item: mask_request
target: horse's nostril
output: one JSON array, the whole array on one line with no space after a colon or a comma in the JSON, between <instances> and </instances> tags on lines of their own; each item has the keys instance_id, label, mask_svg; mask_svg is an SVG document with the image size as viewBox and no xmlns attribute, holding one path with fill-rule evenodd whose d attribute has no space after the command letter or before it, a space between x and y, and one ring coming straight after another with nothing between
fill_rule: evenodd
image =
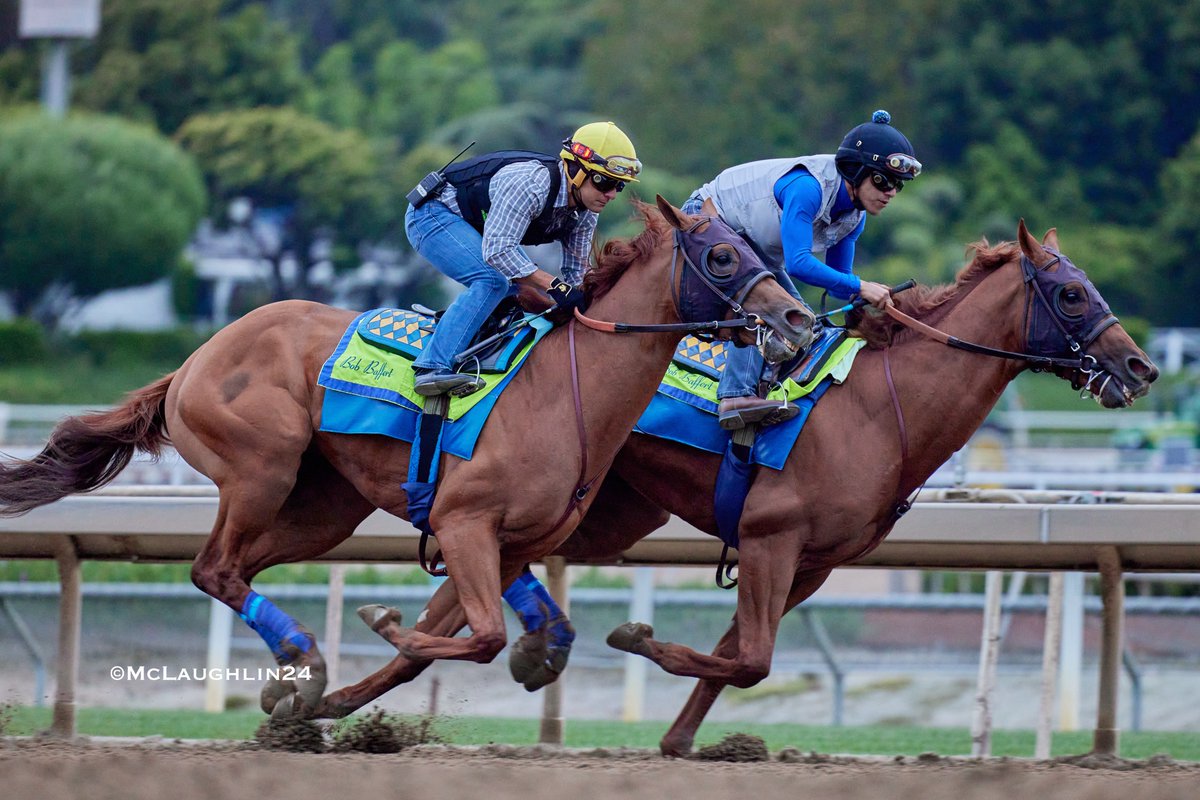
<instances>
[{"instance_id":1,"label":"horse's nostril","mask_svg":"<svg viewBox=\"0 0 1200 800\"><path fill-rule=\"evenodd\" d=\"M796 308L787 312L786 319L788 324L794 328L800 328L811 329L813 322L813 317L800 308Z\"/></svg>"},{"instance_id":2,"label":"horse's nostril","mask_svg":"<svg viewBox=\"0 0 1200 800\"><path fill-rule=\"evenodd\" d=\"M1152 383L1158 378L1159 374L1157 367L1138 356L1131 356L1126 359L1126 367L1130 374L1148 383Z\"/></svg>"}]
</instances>

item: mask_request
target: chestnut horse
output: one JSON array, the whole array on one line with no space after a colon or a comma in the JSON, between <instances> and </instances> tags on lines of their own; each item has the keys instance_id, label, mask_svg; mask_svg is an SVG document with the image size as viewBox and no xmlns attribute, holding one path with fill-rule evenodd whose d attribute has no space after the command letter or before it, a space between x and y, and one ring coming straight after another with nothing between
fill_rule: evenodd
<instances>
[{"instance_id":1,"label":"chestnut horse","mask_svg":"<svg viewBox=\"0 0 1200 800\"><path fill-rule=\"evenodd\" d=\"M780 617L817 591L835 567L856 560L876 547L893 527L908 499L979 427L1009 382L1030 365L1050 369L1109 408L1128 406L1147 391L1159 372L1119 325L1084 273L1059 254L1053 229L1040 246L1020 222L1017 244L974 245L975 257L949 287L919 287L894 297L899 308L937 331L913 331L888 318L862 317L858 329L870 346L859 353L847 381L832 387L814 409L782 470L757 468L740 523L737 614L711 656L682 645L657 641L650 626L629 622L610 634L609 645L651 659L669 673L701 679L661 744L662 753L677 757L690 751L695 733L724 686L750 687L768 675ZM717 527L712 504L695 501L713 496L721 456L636 433L621 451L587 516L558 553L576 561L608 561L665 523L671 513L715 536Z\"/></svg>"},{"instance_id":2,"label":"chestnut horse","mask_svg":"<svg viewBox=\"0 0 1200 800\"><path fill-rule=\"evenodd\" d=\"M226 327L189 357L179 370L134 393L115 410L66 419L42 452L31 460L0 465L0 513L14 514L108 483L138 450L155 453L169 441L189 464L212 479L220 491L217 517L211 536L192 566L193 583L235 610L267 642L280 665L295 666L296 682L273 682L263 689L263 709L277 716L343 716L442 658L490 662L506 643L500 595L527 563L551 553L577 524L595 496L585 489L601 478L653 394L687 323L721 320L731 309L756 316L794 349L811 341L813 316L776 282L743 240L719 219L685 215L660 197L657 209L638 203L647 227L636 239L606 243L585 279L590 317L660 328L640 336L618 336L572 323L547 335L499 398L470 459L441 458L441 480L429 518L450 577L413 628L401 628L397 614L379 606L365 607L362 617L401 651L395 662L358 683L325 697L325 667L312 633L250 588L252 578L271 565L313 559L344 541L376 507L406 518L409 444L383 436L336 434L320 431L324 391L317 376L356 312L291 300L263 307ZM757 340L753 322L744 319L736 335L749 344ZM451 638L465 624L471 636Z\"/></svg>"}]
</instances>

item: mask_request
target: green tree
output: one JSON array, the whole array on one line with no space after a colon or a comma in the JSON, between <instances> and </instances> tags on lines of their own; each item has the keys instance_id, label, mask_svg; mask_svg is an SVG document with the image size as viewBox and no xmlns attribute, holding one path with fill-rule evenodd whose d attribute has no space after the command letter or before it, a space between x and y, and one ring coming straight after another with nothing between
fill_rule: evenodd
<instances>
[{"instance_id":1,"label":"green tree","mask_svg":"<svg viewBox=\"0 0 1200 800\"><path fill-rule=\"evenodd\" d=\"M1154 231L1154 247L1150 256L1153 267L1154 319L1158 324L1200 326L1200 312L1196 300L1200 293L1200 272L1195 267L1195 254L1200 251L1200 219L1195 211L1200 205L1200 129L1178 156L1166 164L1161 174L1160 185L1165 204Z\"/></svg>"},{"instance_id":2,"label":"green tree","mask_svg":"<svg viewBox=\"0 0 1200 800\"><path fill-rule=\"evenodd\" d=\"M62 120L25 112L0 122L0 286L9 292L19 313L26 314L50 287L68 288L75 296L88 297L108 289L144 284L165 275L175 266L207 203L203 183L195 164L178 147L153 130L118 119L76 112Z\"/></svg>"},{"instance_id":3,"label":"green tree","mask_svg":"<svg viewBox=\"0 0 1200 800\"><path fill-rule=\"evenodd\" d=\"M1018 218L1023 217L1032 228L1056 224L1063 216L1082 220L1087 218L1077 174L1065 166L1051 167L1022 129L1011 123L1000 123L992 142L972 144L966 151L964 173L968 188L965 217L972 230L966 232L968 236L983 234L993 240L1011 240L1014 236Z\"/></svg>"},{"instance_id":4,"label":"green tree","mask_svg":"<svg viewBox=\"0 0 1200 800\"><path fill-rule=\"evenodd\" d=\"M172 134L187 117L200 112L288 103L297 98L304 83L295 36L281 23L270 18L265 4L251 3L231 14L222 14L223 0L107 0L102 6L102 21L98 38L80 47L74 66L80 74L74 102L83 107L152 122L165 132Z\"/></svg>"},{"instance_id":5,"label":"green tree","mask_svg":"<svg viewBox=\"0 0 1200 800\"><path fill-rule=\"evenodd\" d=\"M290 109L262 108L196 116L188 120L177 134L178 142L195 156L211 190L213 218L223 220L229 203L236 198L247 198L256 209L272 209L283 222L283 243L277 250L262 253L274 267L274 297L313 297L308 273L321 260L313 251L320 234L325 233L336 250L381 240L398 231L402 209L388 202L389 188L381 178L379 156L366 139L356 131L337 130L323 122ZM300 266L295 286L284 286L282 263L290 254Z\"/></svg>"}]
</instances>

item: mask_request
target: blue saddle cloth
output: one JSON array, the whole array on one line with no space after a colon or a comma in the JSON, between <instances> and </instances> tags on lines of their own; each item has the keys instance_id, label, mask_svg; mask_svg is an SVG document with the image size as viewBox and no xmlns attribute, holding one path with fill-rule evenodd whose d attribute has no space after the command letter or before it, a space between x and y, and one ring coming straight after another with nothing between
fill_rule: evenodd
<instances>
[{"instance_id":1,"label":"blue saddle cloth","mask_svg":"<svg viewBox=\"0 0 1200 800\"><path fill-rule=\"evenodd\" d=\"M412 391L412 358L419 350L431 326L429 319L413 312L390 309L374 309L360 315L350 324L321 370L317 383L326 388L320 430L337 433L384 435L411 443L415 440L423 399ZM484 424L496 401L523 364L530 349L553 326L541 318L530 321L532 335L523 339L521 348L507 358L507 372L484 374L485 388L466 398L453 398L441 441L442 451L469 460ZM381 335L393 343L387 350L380 348L376 340ZM390 318L396 322L388 329L377 321ZM376 337L362 335L373 328Z\"/></svg>"},{"instance_id":2,"label":"blue saddle cloth","mask_svg":"<svg viewBox=\"0 0 1200 800\"><path fill-rule=\"evenodd\" d=\"M670 368L649 406L635 426L636 432L671 440L712 453L725 454L731 438L731 433L720 428L717 416L716 384L724 367L727 345L722 342L706 342L687 336L679 345ZM782 400L785 395L801 412L789 421L759 430L752 454L752 462L775 469L782 468L812 409L831 384L844 379L863 341L847 338L842 328L824 328L802 359L788 370L790 375L781 389L771 395Z\"/></svg>"}]
</instances>

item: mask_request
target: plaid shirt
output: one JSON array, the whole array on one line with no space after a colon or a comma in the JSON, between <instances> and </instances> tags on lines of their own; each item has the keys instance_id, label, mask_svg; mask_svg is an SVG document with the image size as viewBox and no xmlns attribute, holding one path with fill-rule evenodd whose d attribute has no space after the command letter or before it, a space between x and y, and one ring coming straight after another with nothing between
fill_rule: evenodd
<instances>
[{"instance_id":1,"label":"plaid shirt","mask_svg":"<svg viewBox=\"0 0 1200 800\"><path fill-rule=\"evenodd\" d=\"M511 163L495 173L489 187L491 206L485 217L482 250L483 259L511 280L532 274L538 268L521 247L521 241L529 226L542 212L551 182L549 170L537 161ZM599 214L588 210L568 209L568 182L564 174L554 206L557 213L577 214L578 223L563 243L562 279L578 287L589 262L590 250ZM455 186L447 185L439 194L437 199L461 217Z\"/></svg>"}]
</instances>

